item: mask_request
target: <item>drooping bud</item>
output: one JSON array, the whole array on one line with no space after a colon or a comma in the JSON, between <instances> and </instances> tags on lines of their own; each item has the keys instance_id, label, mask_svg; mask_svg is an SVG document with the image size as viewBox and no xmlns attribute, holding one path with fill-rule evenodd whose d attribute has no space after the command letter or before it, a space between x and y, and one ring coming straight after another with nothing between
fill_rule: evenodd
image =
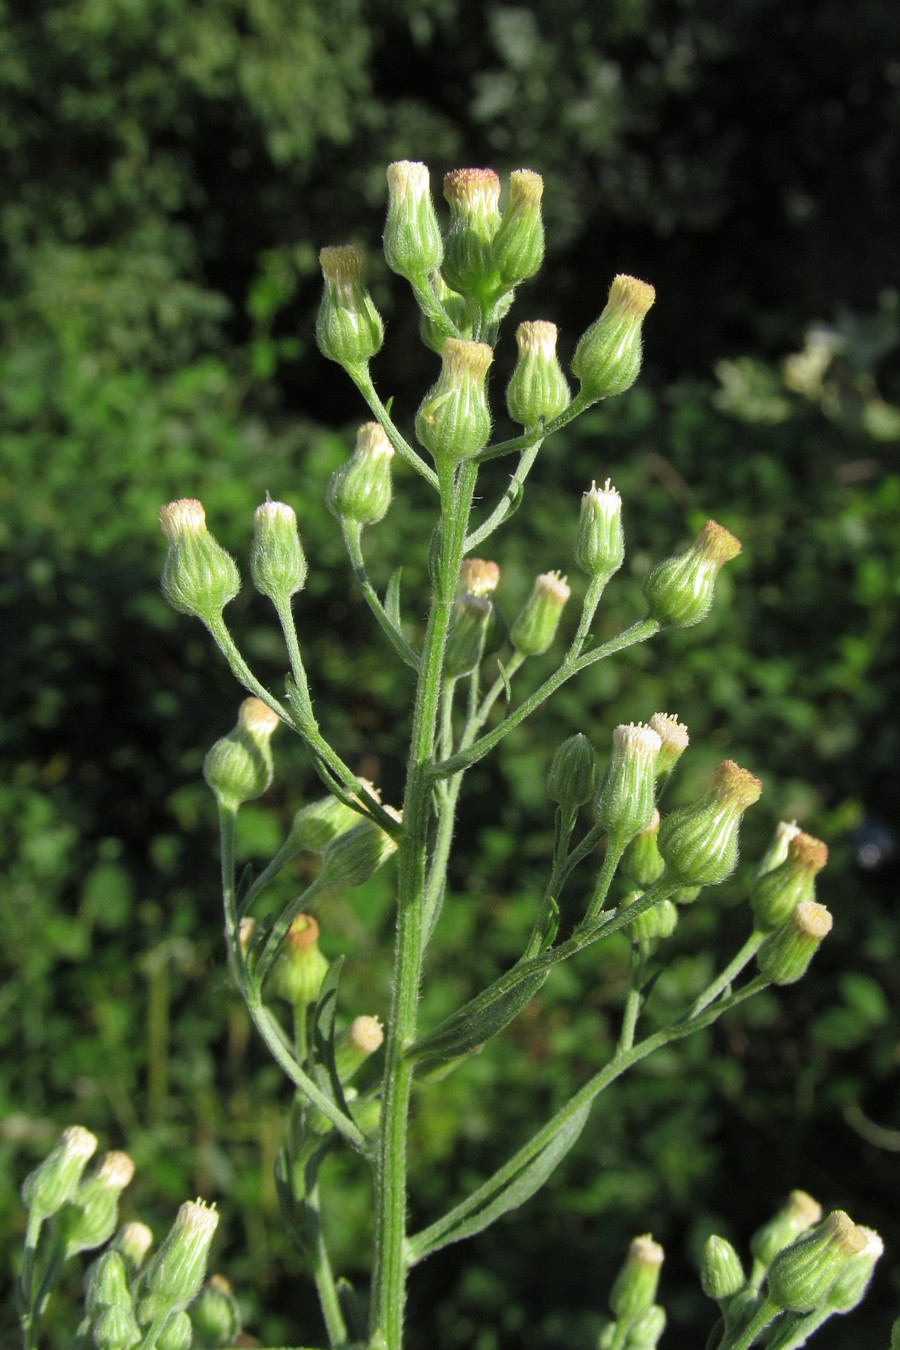
<instances>
[{"instance_id":1,"label":"drooping bud","mask_svg":"<svg viewBox=\"0 0 900 1350\"><path fill-rule=\"evenodd\" d=\"M785 860L754 882L749 896L758 932L772 932L788 919L797 905L804 901L813 901L815 896L814 878L827 862L828 848L823 842L797 829L788 840Z\"/></svg>"},{"instance_id":2,"label":"drooping bud","mask_svg":"<svg viewBox=\"0 0 900 1350\"><path fill-rule=\"evenodd\" d=\"M294 817L289 835L284 847L285 855L292 856L302 851L321 852L332 839L353 827L360 820L360 813L337 798L330 795L299 809Z\"/></svg>"},{"instance_id":3,"label":"drooping bud","mask_svg":"<svg viewBox=\"0 0 900 1350\"><path fill-rule=\"evenodd\" d=\"M786 859L788 846L792 837L801 832L795 820L791 822L781 821L777 826L771 842L756 868L754 875L754 884L760 880L762 876L776 868Z\"/></svg>"},{"instance_id":4,"label":"drooping bud","mask_svg":"<svg viewBox=\"0 0 900 1350\"><path fill-rule=\"evenodd\" d=\"M635 382L641 368L641 330L643 321L655 299L655 290L650 284L622 274L615 277L610 290L607 303L599 318L580 338L572 362L572 372L581 383L581 392L594 401L623 392Z\"/></svg>"},{"instance_id":5,"label":"drooping bud","mask_svg":"<svg viewBox=\"0 0 900 1350\"><path fill-rule=\"evenodd\" d=\"M609 1305L619 1321L633 1322L648 1312L654 1303L664 1251L662 1247L647 1234L632 1241L625 1261L615 1280L610 1294Z\"/></svg>"},{"instance_id":6,"label":"drooping bud","mask_svg":"<svg viewBox=\"0 0 900 1350\"><path fill-rule=\"evenodd\" d=\"M273 992L297 1008L302 1008L316 1001L329 966L328 961L318 948L319 924L310 914L300 914L293 920L272 969L271 978Z\"/></svg>"},{"instance_id":7,"label":"drooping bud","mask_svg":"<svg viewBox=\"0 0 900 1350\"><path fill-rule=\"evenodd\" d=\"M879 1234L874 1230L860 1225L859 1230L866 1237L866 1246L858 1253L850 1257L843 1265L827 1293L825 1305L831 1312L845 1314L853 1310L862 1300L868 1288L876 1265L884 1250L884 1244Z\"/></svg>"},{"instance_id":8,"label":"drooping bud","mask_svg":"<svg viewBox=\"0 0 900 1350\"><path fill-rule=\"evenodd\" d=\"M487 596L464 593L455 597L444 657L444 673L450 679L458 678L473 671L481 661L493 607Z\"/></svg>"},{"instance_id":9,"label":"drooping bud","mask_svg":"<svg viewBox=\"0 0 900 1350\"><path fill-rule=\"evenodd\" d=\"M168 543L161 579L162 589L170 605L180 612L200 618L207 625L220 620L224 608L237 594L240 588L240 576L234 560L217 542L207 528L202 503L192 499L183 499L165 504L160 510L160 524Z\"/></svg>"},{"instance_id":10,"label":"drooping bud","mask_svg":"<svg viewBox=\"0 0 900 1350\"><path fill-rule=\"evenodd\" d=\"M157 1350L190 1350L193 1343L193 1327L190 1317L184 1309L173 1314L166 1322L156 1341Z\"/></svg>"},{"instance_id":11,"label":"drooping bud","mask_svg":"<svg viewBox=\"0 0 900 1350\"><path fill-rule=\"evenodd\" d=\"M374 524L381 520L389 508L392 496L391 463L394 452L382 427L376 421L362 424L357 434L355 450L351 458L332 474L326 494L326 503L330 511L339 519L345 518L364 526Z\"/></svg>"},{"instance_id":12,"label":"drooping bud","mask_svg":"<svg viewBox=\"0 0 900 1350\"><path fill-rule=\"evenodd\" d=\"M80 1252L100 1247L110 1239L116 1228L119 1196L134 1175L134 1164L130 1156L122 1152L114 1151L104 1154L92 1176L82 1181L75 1193L58 1215L58 1223L66 1260Z\"/></svg>"},{"instance_id":13,"label":"drooping bud","mask_svg":"<svg viewBox=\"0 0 900 1350\"><path fill-rule=\"evenodd\" d=\"M304 586L307 574L307 566L298 531L296 515L290 505L268 499L254 511L254 534L250 558L251 576L256 589L276 603L285 603Z\"/></svg>"},{"instance_id":14,"label":"drooping bud","mask_svg":"<svg viewBox=\"0 0 900 1350\"><path fill-rule=\"evenodd\" d=\"M566 580L558 571L538 575L535 581L531 593L513 624L510 633L510 641L515 650L523 656L539 655L547 651L554 639L564 607L570 596L571 592Z\"/></svg>"},{"instance_id":15,"label":"drooping bud","mask_svg":"<svg viewBox=\"0 0 900 1350\"><path fill-rule=\"evenodd\" d=\"M87 1163L97 1148L97 1138L83 1127L73 1126L65 1129L56 1145L44 1161L28 1175L21 1188L22 1200L32 1220L42 1221L56 1213L76 1192Z\"/></svg>"},{"instance_id":16,"label":"drooping bud","mask_svg":"<svg viewBox=\"0 0 900 1350\"><path fill-rule=\"evenodd\" d=\"M195 1344L199 1347L214 1347L235 1345L242 1328L240 1309L229 1281L219 1274L213 1274L191 1306L190 1315L194 1330Z\"/></svg>"},{"instance_id":17,"label":"drooping bud","mask_svg":"<svg viewBox=\"0 0 900 1350\"><path fill-rule=\"evenodd\" d=\"M594 794L596 775L596 753L588 738L581 733L576 733L556 748L548 774L548 793L551 799L567 810L574 810L589 801Z\"/></svg>"},{"instance_id":18,"label":"drooping bud","mask_svg":"<svg viewBox=\"0 0 900 1350\"><path fill-rule=\"evenodd\" d=\"M397 842L373 821L364 818L346 832L335 837L323 850L323 862L320 879L330 887L337 889L350 889L360 885L370 878L397 849ZM390 807L384 807L399 823L400 815Z\"/></svg>"},{"instance_id":19,"label":"drooping bud","mask_svg":"<svg viewBox=\"0 0 900 1350\"><path fill-rule=\"evenodd\" d=\"M492 349L487 344L448 338L443 345L441 374L420 405L415 421L416 434L420 442L431 454L436 462L443 461L452 464L475 455L484 448L490 438L491 418L485 392L485 379L493 357Z\"/></svg>"},{"instance_id":20,"label":"drooping bud","mask_svg":"<svg viewBox=\"0 0 900 1350\"><path fill-rule=\"evenodd\" d=\"M349 1082L364 1062L379 1049L383 1042L384 1036L382 1025L377 1017L369 1016L359 1016L343 1031L335 1039L335 1062L339 1079L343 1085Z\"/></svg>"},{"instance_id":21,"label":"drooping bud","mask_svg":"<svg viewBox=\"0 0 900 1350\"><path fill-rule=\"evenodd\" d=\"M153 1234L147 1225L136 1221L123 1224L114 1237L111 1247L122 1255L129 1273L133 1275L140 1269L153 1243Z\"/></svg>"},{"instance_id":22,"label":"drooping bud","mask_svg":"<svg viewBox=\"0 0 900 1350\"><path fill-rule=\"evenodd\" d=\"M499 584L500 570L496 562L475 558L467 558L461 563L456 595L468 593L477 596L491 596Z\"/></svg>"},{"instance_id":23,"label":"drooping bud","mask_svg":"<svg viewBox=\"0 0 900 1350\"><path fill-rule=\"evenodd\" d=\"M613 734L612 755L596 802L595 813L598 822L604 826L616 847L623 849L631 838L650 824L655 807L656 762L661 743L658 734L642 723L618 725Z\"/></svg>"},{"instance_id":24,"label":"drooping bud","mask_svg":"<svg viewBox=\"0 0 900 1350\"><path fill-rule=\"evenodd\" d=\"M657 762L658 778L667 778L689 744L689 736L687 727L679 722L676 715L665 713L656 713L651 717L649 725L660 737L662 743Z\"/></svg>"},{"instance_id":25,"label":"drooping bud","mask_svg":"<svg viewBox=\"0 0 900 1350\"><path fill-rule=\"evenodd\" d=\"M316 339L322 355L346 368L364 366L382 347L384 332L383 323L363 282L363 259L361 251L355 246L326 247L318 254L324 280L324 291L317 318Z\"/></svg>"},{"instance_id":26,"label":"drooping bud","mask_svg":"<svg viewBox=\"0 0 900 1350\"><path fill-rule=\"evenodd\" d=\"M141 1321L145 1323L163 1311L171 1313L184 1309L198 1293L203 1283L210 1247L219 1217L215 1208L198 1200L182 1204L172 1227L149 1264L143 1278L143 1285L149 1293L139 1310Z\"/></svg>"},{"instance_id":27,"label":"drooping bud","mask_svg":"<svg viewBox=\"0 0 900 1350\"><path fill-rule=\"evenodd\" d=\"M591 489L583 494L575 553L576 565L590 577L607 580L621 567L625 553L621 497L608 478L602 488L598 488L596 482L592 483Z\"/></svg>"},{"instance_id":28,"label":"drooping bud","mask_svg":"<svg viewBox=\"0 0 900 1350\"><path fill-rule=\"evenodd\" d=\"M540 268L544 254L544 233L541 215L541 200L543 192L543 181L540 175L526 169L511 172L509 200L493 239L492 257L504 289L508 289L533 276Z\"/></svg>"},{"instance_id":29,"label":"drooping bud","mask_svg":"<svg viewBox=\"0 0 900 1350\"><path fill-rule=\"evenodd\" d=\"M737 861L739 826L744 809L758 800L762 790L762 782L732 761L725 761L715 770L708 793L697 803L677 810L662 821L658 836L658 847L673 878L688 886L719 884L733 871Z\"/></svg>"},{"instance_id":30,"label":"drooping bud","mask_svg":"<svg viewBox=\"0 0 900 1350\"><path fill-rule=\"evenodd\" d=\"M767 1268L779 1251L790 1244L802 1233L819 1223L822 1217L822 1206L805 1191L797 1190L791 1192L786 1203L778 1213L758 1230L751 1239L750 1246L754 1259L763 1269Z\"/></svg>"},{"instance_id":31,"label":"drooping bud","mask_svg":"<svg viewBox=\"0 0 900 1350\"><path fill-rule=\"evenodd\" d=\"M272 735L280 723L279 717L260 700L252 696L242 701L236 727L212 746L204 761L203 770L204 778L224 809L234 812L245 802L257 798L269 788L273 775L273 762L270 744Z\"/></svg>"},{"instance_id":32,"label":"drooping bud","mask_svg":"<svg viewBox=\"0 0 900 1350\"><path fill-rule=\"evenodd\" d=\"M844 1211L834 1211L821 1223L806 1232L776 1255L768 1269L767 1280L767 1297L782 1310L803 1313L812 1312L823 1304L830 1288L847 1261L862 1252L867 1244L866 1234Z\"/></svg>"},{"instance_id":33,"label":"drooping bud","mask_svg":"<svg viewBox=\"0 0 900 1350\"><path fill-rule=\"evenodd\" d=\"M627 846L623 855L620 866L625 877L643 891L649 889L662 875L665 869L665 864L658 850L657 839L660 823L660 815L658 810L654 809L648 824L636 833Z\"/></svg>"},{"instance_id":34,"label":"drooping bud","mask_svg":"<svg viewBox=\"0 0 900 1350\"><path fill-rule=\"evenodd\" d=\"M440 267L443 259L443 242L430 192L428 168L422 162L398 161L389 165L386 172L389 194L389 200L383 240L385 258L392 271L410 281L420 282L431 272Z\"/></svg>"},{"instance_id":35,"label":"drooping bud","mask_svg":"<svg viewBox=\"0 0 900 1350\"><path fill-rule=\"evenodd\" d=\"M712 605L716 578L722 566L741 552L741 545L735 536L714 521L708 520L691 546L685 553L665 559L651 571L644 583L644 593L650 609L650 616L663 626L690 626L699 622L707 615Z\"/></svg>"},{"instance_id":36,"label":"drooping bud","mask_svg":"<svg viewBox=\"0 0 900 1350\"><path fill-rule=\"evenodd\" d=\"M729 1300L745 1286L746 1278L740 1259L733 1245L725 1239L716 1235L711 1235L704 1246L700 1273L701 1287L706 1295L720 1303Z\"/></svg>"},{"instance_id":37,"label":"drooping bud","mask_svg":"<svg viewBox=\"0 0 900 1350\"><path fill-rule=\"evenodd\" d=\"M544 321L525 321L518 326L516 334L519 356L507 389L506 404L511 420L527 428L537 427L541 422L549 422L565 409L571 401L571 395L556 353L557 329L554 324Z\"/></svg>"},{"instance_id":38,"label":"drooping bud","mask_svg":"<svg viewBox=\"0 0 900 1350\"><path fill-rule=\"evenodd\" d=\"M671 936L677 927L679 915L677 907L670 899L663 899L642 912L628 926L632 942L644 944L654 944ZM644 892L633 891L622 902L623 909L640 898Z\"/></svg>"},{"instance_id":39,"label":"drooping bud","mask_svg":"<svg viewBox=\"0 0 900 1350\"><path fill-rule=\"evenodd\" d=\"M500 286L500 279L493 258L492 243L501 221L499 209L500 181L498 175L491 169L457 169L444 176L444 195L450 207L451 221L445 244L445 255L442 273L448 285L461 294L484 304L493 300Z\"/></svg>"},{"instance_id":40,"label":"drooping bud","mask_svg":"<svg viewBox=\"0 0 900 1350\"><path fill-rule=\"evenodd\" d=\"M833 919L826 907L813 901L805 901L798 904L787 920L767 937L757 953L757 963L761 974L774 985L785 985L796 982L804 975L813 956L821 943L831 930Z\"/></svg>"}]
</instances>

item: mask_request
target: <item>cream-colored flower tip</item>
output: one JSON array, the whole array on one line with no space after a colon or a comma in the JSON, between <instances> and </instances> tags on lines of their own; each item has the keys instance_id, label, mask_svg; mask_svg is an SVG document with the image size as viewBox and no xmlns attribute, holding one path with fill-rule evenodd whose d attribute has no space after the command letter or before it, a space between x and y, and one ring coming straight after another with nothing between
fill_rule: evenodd
<instances>
[{"instance_id":1,"label":"cream-colored flower tip","mask_svg":"<svg viewBox=\"0 0 900 1350\"><path fill-rule=\"evenodd\" d=\"M589 499L605 517L611 519L621 511L622 500L618 491L611 485L611 481L607 478L602 488L598 487L596 481L592 481L591 488L583 494L583 499Z\"/></svg>"},{"instance_id":2,"label":"cream-colored flower tip","mask_svg":"<svg viewBox=\"0 0 900 1350\"><path fill-rule=\"evenodd\" d=\"M557 326L548 320L522 321L516 331L516 340L521 356L535 356L552 357L555 353L558 331Z\"/></svg>"},{"instance_id":3,"label":"cream-colored flower tip","mask_svg":"<svg viewBox=\"0 0 900 1350\"><path fill-rule=\"evenodd\" d=\"M296 514L291 506L282 502L268 499L254 510L254 522L258 525L285 523L293 528L297 526Z\"/></svg>"},{"instance_id":4,"label":"cream-colored flower tip","mask_svg":"<svg viewBox=\"0 0 900 1350\"><path fill-rule=\"evenodd\" d=\"M98 1145L98 1138L85 1128L80 1126L72 1126L66 1128L61 1134L59 1142L63 1147L70 1158L89 1159L94 1153Z\"/></svg>"},{"instance_id":5,"label":"cream-colored flower tip","mask_svg":"<svg viewBox=\"0 0 900 1350\"><path fill-rule=\"evenodd\" d=\"M726 760L721 763L714 772L711 783L711 790L714 795L731 801L743 807L749 806L758 800L762 792L762 782L748 771L737 765L734 761Z\"/></svg>"},{"instance_id":6,"label":"cream-colored flower tip","mask_svg":"<svg viewBox=\"0 0 900 1350\"><path fill-rule=\"evenodd\" d=\"M163 532L168 539L173 542L182 538L186 535L200 533L205 527L205 512L201 502L195 499L180 499L164 505L160 510L160 524Z\"/></svg>"},{"instance_id":7,"label":"cream-colored flower tip","mask_svg":"<svg viewBox=\"0 0 900 1350\"><path fill-rule=\"evenodd\" d=\"M382 1025L377 1017L369 1016L358 1016L352 1023L349 1029L349 1038L352 1046L366 1054L373 1054L383 1043L384 1035Z\"/></svg>"},{"instance_id":8,"label":"cream-colored flower tip","mask_svg":"<svg viewBox=\"0 0 900 1350\"><path fill-rule=\"evenodd\" d=\"M821 1204L806 1192L798 1189L791 1192L788 1198L787 1208L803 1224L804 1228L809 1228L821 1221L823 1212Z\"/></svg>"},{"instance_id":9,"label":"cream-colored flower tip","mask_svg":"<svg viewBox=\"0 0 900 1350\"><path fill-rule=\"evenodd\" d=\"M821 940L831 931L833 924L832 916L826 907L814 901L804 901L797 905L791 916L791 922L798 935Z\"/></svg>"},{"instance_id":10,"label":"cream-colored flower tip","mask_svg":"<svg viewBox=\"0 0 900 1350\"><path fill-rule=\"evenodd\" d=\"M650 720L649 725L660 736L661 740L666 747L676 751L680 755L687 747L689 743L689 735L687 727L678 721L677 715L665 713L655 713Z\"/></svg>"},{"instance_id":11,"label":"cream-colored flower tip","mask_svg":"<svg viewBox=\"0 0 900 1350\"><path fill-rule=\"evenodd\" d=\"M133 1178L135 1167L134 1163L130 1156L120 1151L110 1151L103 1156L97 1174L97 1178L112 1189L120 1190L127 1186Z\"/></svg>"},{"instance_id":12,"label":"cream-colored flower tip","mask_svg":"<svg viewBox=\"0 0 900 1350\"><path fill-rule=\"evenodd\" d=\"M446 338L442 350L442 360L444 368L450 376L473 375L479 379L484 377L493 359L493 350L489 345L478 342L452 338Z\"/></svg>"},{"instance_id":13,"label":"cream-colored flower tip","mask_svg":"<svg viewBox=\"0 0 900 1350\"><path fill-rule=\"evenodd\" d=\"M664 1259L664 1250L661 1245L654 1240L651 1235L647 1234L634 1238L630 1245L629 1254L631 1258L642 1265L651 1266L660 1266Z\"/></svg>"},{"instance_id":14,"label":"cream-colored flower tip","mask_svg":"<svg viewBox=\"0 0 900 1350\"><path fill-rule=\"evenodd\" d=\"M567 583L567 578L561 575L560 571L554 571L547 573L541 574L536 578L535 585L536 590L554 598L561 605L565 604L571 594L571 590Z\"/></svg>"},{"instance_id":15,"label":"cream-colored flower tip","mask_svg":"<svg viewBox=\"0 0 900 1350\"><path fill-rule=\"evenodd\" d=\"M491 595L496 589L500 578L500 568L496 562L477 558L467 558L461 565L457 590L457 594L469 594L479 596Z\"/></svg>"},{"instance_id":16,"label":"cream-colored flower tip","mask_svg":"<svg viewBox=\"0 0 900 1350\"><path fill-rule=\"evenodd\" d=\"M425 163L404 160L389 164L386 171L387 181L390 193L400 200L410 197L417 201L422 199L428 193L430 180L429 171Z\"/></svg>"},{"instance_id":17,"label":"cream-colored flower tip","mask_svg":"<svg viewBox=\"0 0 900 1350\"><path fill-rule=\"evenodd\" d=\"M635 318L643 318L655 302L655 288L650 284L625 274L618 274L614 279L609 292L607 308L621 309Z\"/></svg>"},{"instance_id":18,"label":"cream-colored flower tip","mask_svg":"<svg viewBox=\"0 0 900 1350\"><path fill-rule=\"evenodd\" d=\"M361 425L356 436L356 451L361 454L370 455L376 455L390 459L393 455L394 451L386 434L380 424L376 422L368 422Z\"/></svg>"},{"instance_id":19,"label":"cream-colored flower tip","mask_svg":"<svg viewBox=\"0 0 900 1350\"><path fill-rule=\"evenodd\" d=\"M179 1229L191 1235L203 1238L210 1237L215 1230L219 1220L219 1215L214 1205L209 1205L198 1197L197 1201L185 1201L180 1207L177 1214L175 1224Z\"/></svg>"},{"instance_id":20,"label":"cream-colored flower tip","mask_svg":"<svg viewBox=\"0 0 900 1350\"><path fill-rule=\"evenodd\" d=\"M782 821L777 824L775 832L775 838L778 843L784 845L789 845L791 839L802 832L796 821Z\"/></svg>"},{"instance_id":21,"label":"cream-colored flower tip","mask_svg":"<svg viewBox=\"0 0 900 1350\"><path fill-rule=\"evenodd\" d=\"M263 736L270 736L280 724L280 719L278 715L259 699L254 696L250 696L241 703L239 711L239 723L241 727L252 735Z\"/></svg>"},{"instance_id":22,"label":"cream-colored flower tip","mask_svg":"<svg viewBox=\"0 0 900 1350\"><path fill-rule=\"evenodd\" d=\"M501 186L499 177L493 169L464 168L451 171L445 175L443 182L444 196L452 208L456 207L463 208L467 214L480 211L495 212L499 201Z\"/></svg>"},{"instance_id":23,"label":"cream-colored flower tip","mask_svg":"<svg viewBox=\"0 0 900 1350\"><path fill-rule=\"evenodd\" d=\"M742 544L733 534L713 520L708 520L701 529L695 545L707 560L720 566L742 553Z\"/></svg>"},{"instance_id":24,"label":"cream-colored flower tip","mask_svg":"<svg viewBox=\"0 0 900 1350\"><path fill-rule=\"evenodd\" d=\"M510 203L514 206L523 205L530 206L540 202L543 192L543 178L537 173L527 169L521 169L510 172Z\"/></svg>"},{"instance_id":25,"label":"cream-colored flower tip","mask_svg":"<svg viewBox=\"0 0 900 1350\"><path fill-rule=\"evenodd\" d=\"M662 746L661 738L652 728L641 723L620 724L613 730L614 749L624 754L655 758Z\"/></svg>"}]
</instances>

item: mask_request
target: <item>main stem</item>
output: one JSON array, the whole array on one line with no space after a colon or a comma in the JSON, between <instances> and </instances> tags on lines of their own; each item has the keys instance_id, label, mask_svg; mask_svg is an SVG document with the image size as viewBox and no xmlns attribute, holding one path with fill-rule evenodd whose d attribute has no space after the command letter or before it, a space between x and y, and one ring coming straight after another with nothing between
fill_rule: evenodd
<instances>
[{"instance_id":1,"label":"main stem","mask_svg":"<svg viewBox=\"0 0 900 1350\"><path fill-rule=\"evenodd\" d=\"M404 1053L415 1040L424 942L428 840L432 808L432 776L440 699L442 662L477 471L475 464L465 460L457 473L451 468L439 468L441 500L440 550L434 578L434 594L423 646L414 709L410 754L403 810L403 833L398 850L398 914L392 1003L387 1040L375 1200L375 1246L370 1327L370 1350L401 1350L407 1273L405 1238L407 1167L407 1124L414 1066Z\"/></svg>"}]
</instances>

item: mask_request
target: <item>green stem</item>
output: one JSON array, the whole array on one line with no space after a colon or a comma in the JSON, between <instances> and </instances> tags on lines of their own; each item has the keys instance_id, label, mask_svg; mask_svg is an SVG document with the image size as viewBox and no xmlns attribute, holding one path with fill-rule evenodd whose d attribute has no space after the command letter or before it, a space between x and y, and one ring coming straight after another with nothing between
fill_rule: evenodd
<instances>
[{"instance_id":1,"label":"green stem","mask_svg":"<svg viewBox=\"0 0 900 1350\"><path fill-rule=\"evenodd\" d=\"M28 1216L22 1269L17 1288L21 1324L25 1350L35 1350L37 1329L37 1312L34 1299L34 1285L37 1262L37 1249L44 1217L30 1211Z\"/></svg>"},{"instance_id":2,"label":"green stem","mask_svg":"<svg viewBox=\"0 0 900 1350\"><path fill-rule=\"evenodd\" d=\"M596 401L579 393L562 413L542 426L541 435L545 439L572 421ZM485 448L478 457L479 464L516 451L524 451L530 448L534 433L529 431L523 435Z\"/></svg>"},{"instance_id":3,"label":"green stem","mask_svg":"<svg viewBox=\"0 0 900 1350\"><path fill-rule=\"evenodd\" d=\"M755 930L730 963L696 1000L689 1015L693 1017L702 1012L727 989L755 955L765 938L765 934Z\"/></svg>"},{"instance_id":4,"label":"green stem","mask_svg":"<svg viewBox=\"0 0 900 1350\"><path fill-rule=\"evenodd\" d=\"M405 1234L407 1171L407 1125L414 1066L405 1053L415 1039L423 954L428 834L432 809L432 770L440 702L442 663L477 471L473 461L464 461L457 474L443 466L441 473L440 553L434 584L434 594L422 651L413 718L409 764L403 810L404 830L398 849L398 914L392 1003L387 1038L375 1202L375 1249L371 1303L370 1350L401 1350L407 1270Z\"/></svg>"},{"instance_id":5,"label":"green stem","mask_svg":"<svg viewBox=\"0 0 900 1350\"><path fill-rule=\"evenodd\" d=\"M460 332L449 316L435 293L427 273L420 277L410 278L410 285L417 303L423 313L445 337L460 338Z\"/></svg>"},{"instance_id":6,"label":"green stem","mask_svg":"<svg viewBox=\"0 0 900 1350\"><path fill-rule=\"evenodd\" d=\"M522 451L519 464L498 504L488 518L467 537L465 544L466 554L476 548L496 530L517 508L522 496L523 485L541 447L544 437L542 432L539 438Z\"/></svg>"},{"instance_id":7,"label":"green stem","mask_svg":"<svg viewBox=\"0 0 900 1350\"><path fill-rule=\"evenodd\" d=\"M169 1317L169 1311L156 1314L150 1325L138 1350L154 1350L159 1336L162 1332Z\"/></svg>"},{"instance_id":8,"label":"green stem","mask_svg":"<svg viewBox=\"0 0 900 1350\"><path fill-rule=\"evenodd\" d=\"M603 862L595 884L594 892L581 923L585 926L593 924L601 913L614 875L623 854L628 841L619 837L609 836Z\"/></svg>"},{"instance_id":9,"label":"green stem","mask_svg":"<svg viewBox=\"0 0 900 1350\"><path fill-rule=\"evenodd\" d=\"M632 1047L641 1005L641 984L646 961L645 955L640 946L636 943L632 945L629 990L626 1000L621 1031L616 1053L626 1052Z\"/></svg>"},{"instance_id":10,"label":"green stem","mask_svg":"<svg viewBox=\"0 0 900 1350\"><path fill-rule=\"evenodd\" d=\"M361 546L362 525L343 517L340 521L342 534L355 578L366 601L378 624L401 659L414 670L418 669L419 657L388 616L369 578Z\"/></svg>"},{"instance_id":11,"label":"green stem","mask_svg":"<svg viewBox=\"0 0 900 1350\"><path fill-rule=\"evenodd\" d=\"M722 1345L721 1350L748 1350L757 1338L782 1310L770 1300L766 1298L760 1306L750 1321L736 1337Z\"/></svg>"},{"instance_id":12,"label":"green stem","mask_svg":"<svg viewBox=\"0 0 900 1350\"><path fill-rule=\"evenodd\" d=\"M331 1347L344 1347L348 1342L348 1333L341 1308L331 1264L322 1230L318 1181L304 1198L306 1218L310 1239L310 1251L313 1274Z\"/></svg>"},{"instance_id":13,"label":"green stem","mask_svg":"<svg viewBox=\"0 0 900 1350\"><path fill-rule=\"evenodd\" d=\"M358 367L348 367L347 371L359 389L376 419L381 426L394 450L422 476L434 489L440 489L439 475L426 464L416 451L403 437L394 423L376 391L367 365Z\"/></svg>"}]
</instances>

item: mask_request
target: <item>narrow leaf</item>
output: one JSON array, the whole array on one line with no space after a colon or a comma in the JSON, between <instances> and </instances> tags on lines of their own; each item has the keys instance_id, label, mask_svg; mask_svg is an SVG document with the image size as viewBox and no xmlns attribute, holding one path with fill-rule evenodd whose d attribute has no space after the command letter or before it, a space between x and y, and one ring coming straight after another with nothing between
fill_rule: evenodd
<instances>
[{"instance_id":1,"label":"narrow leaf","mask_svg":"<svg viewBox=\"0 0 900 1350\"><path fill-rule=\"evenodd\" d=\"M506 1027L526 1005L542 986L549 972L546 968L536 970L532 968L524 972L520 978L502 990L490 990L472 1000L427 1035L416 1042L407 1052L407 1056L414 1060L433 1058L440 1059L452 1059L469 1053Z\"/></svg>"},{"instance_id":2,"label":"narrow leaf","mask_svg":"<svg viewBox=\"0 0 900 1350\"><path fill-rule=\"evenodd\" d=\"M398 568L392 573L388 582L385 595L384 608L386 614L391 623L399 632L401 628L400 597L400 589L402 574L402 568Z\"/></svg>"},{"instance_id":3,"label":"narrow leaf","mask_svg":"<svg viewBox=\"0 0 900 1350\"><path fill-rule=\"evenodd\" d=\"M335 1018L337 1002L337 990L344 958L341 956L331 963L322 984L312 1017L312 1045L315 1062L314 1078L321 1090L335 1103L342 1113L352 1119L338 1075L335 1060Z\"/></svg>"}]
</instances>

